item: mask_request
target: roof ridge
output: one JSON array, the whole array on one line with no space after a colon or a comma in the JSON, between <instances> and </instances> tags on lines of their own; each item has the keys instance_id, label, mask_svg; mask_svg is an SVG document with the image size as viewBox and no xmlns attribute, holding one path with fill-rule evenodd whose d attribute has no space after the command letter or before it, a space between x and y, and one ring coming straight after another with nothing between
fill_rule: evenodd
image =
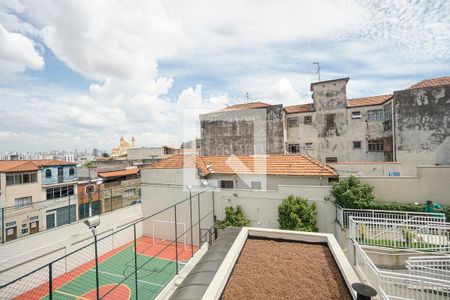
<instances>
[{"instance_id":1,"label":"roof ridge","mask_svg":"<svg viewBox=\"0 0 450 300\"><path fill-rule=\"evenodd\" d=\"M325 168L329 170L331 169L332 170L335 172L336 172L336 170L325 163L321 162L321 161L314 159L308 155L305 155L300 153L299 155L301 155L312 163L313 163L321 167L321 173L324 173L323 170Z\"/></svg>"}]
</instances>

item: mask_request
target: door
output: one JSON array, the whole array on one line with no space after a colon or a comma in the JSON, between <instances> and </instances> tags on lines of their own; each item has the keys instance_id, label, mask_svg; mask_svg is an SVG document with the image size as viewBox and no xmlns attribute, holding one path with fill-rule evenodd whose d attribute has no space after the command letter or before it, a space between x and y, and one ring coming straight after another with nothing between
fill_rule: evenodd
<instances>
[{"instance_id":1,"label":"door","mask_svg":"<svg viewBox=\"0 0 450 300\"><path fill-rule=\"evenodd\" d=\"M53 212L46 215L47 230L48 229L50 229L55 227L56 223L56 212Z\"/></svg>"},{"instance_id":2,"label":"door","mask_svg":"<svg viewBox=\"0 0 450 300\"><path fill-rule=\"evenodd\" d=\"M58 168L58 182L60 183L64 181L64 177L63 168Z\"/></svg>"},{"instance_id":3,"label":"door","mask_svg":"<svg viewBox=\"0 0 450 300\"><path fill-rule=\"evenodd\" d=\"M17 226L13 227L6 228L6 241L10 241L13 240L17 238Z\"/></svg>"},{"instance_id":4,"label":"door","mask_svg":"<svg viewBox=\"0 0 450 300\"><path fill-rule=\"evenodd\" d=\"M29 223L29 233L32 234L39 232L39 221L33 221Z\"/></svg>"}]
</instances>

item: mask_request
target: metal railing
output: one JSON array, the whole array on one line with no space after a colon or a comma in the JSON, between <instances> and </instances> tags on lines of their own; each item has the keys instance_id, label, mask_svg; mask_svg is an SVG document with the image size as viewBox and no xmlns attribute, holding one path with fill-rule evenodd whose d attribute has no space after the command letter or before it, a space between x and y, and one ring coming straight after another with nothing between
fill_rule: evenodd
<instances>
[{"instance_id":1,"label":"metal railing","mask_svg":"<svg viewBox=\"0 0 450 300\"><path fill-rule=\"evenodd\" d=\"M405 263L406 267L409 271L409 275L430 277L448 281L450 281L450 255L446 255L444 256L420 256L410 257Z\"/></svg>"},{"instance_id":2,"label":"metal railing","mask_svg":"<svg viewBox=\"0 0 450 300\"><path fill-rule=\"evenodd\" d=\"M102 299L112 298L117 299L144 299L156 297L175 276L187 265L186 269L182 272L184 276L191 270L190 260L203 244L211 241L213 235L214 217L214 191L203 191L121 228L106 236L97 237L94 229L92 239L82 247L66 255L52 261L7 283L0 286L0 299L58 299L62 297L81 299L91 298Z\"/></svg>"},{"instance_id":3,"label":"metal railing","mask_svg":"<svg viewBox=\"0 0 450 300\"><path fill-rule=\"evenodd\" d=\"M337 204L336 209L337 222L344 228L349 228L349 218L352 217L379 218L393 219L402 220L407 220L413 218L416 220L427 221L446 222L445 213L435 213L417 212L395 211L383 210L361 209L353 209L343 208L338 205Z\"/></svg>"},{"instance_id":4,"label":"metal railing","mask_svg":"<svg viewBox=\"0 0 450 300\"><path fill-rule=\"evenodd\" d=\"M415 217L406 220L396 219L357 217L349 217L349 234L351 239L356 242L363 245L369 245L386 247L427 251L450 252L450 223L438 221L427 221L423 220L419 217Z\"/></svg>"},{"instance_id":5,"label":"metal railing","mask_svg":"<svg viewBox=\"0 0 450 300\"><path fill-rule=\"evenodd\" d=\"M444 299L450 296L450 281L431 277L408 274L404 274L396 272L390 272L379 270L358 243L355 243L355 265L356 269L366 282L378 291L377 299L400 299L404 300L415 299Z\"/></svg>"}]
</instances>

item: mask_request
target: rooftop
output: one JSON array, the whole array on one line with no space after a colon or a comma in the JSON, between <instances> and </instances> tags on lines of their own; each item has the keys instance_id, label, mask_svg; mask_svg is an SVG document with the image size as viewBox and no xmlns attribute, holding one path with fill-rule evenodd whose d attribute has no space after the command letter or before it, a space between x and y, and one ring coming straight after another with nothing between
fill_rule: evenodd
<instances>
[{"instance_id":1,"label":"rooftop","mask_svg":"<svg viewBox=\"0 0 450 300\"><path fill-rule=\"evenodd\" d=\"M314 111L314 104L312 103L307 103L309 104L304 104L288 106L285 106L284 109L287 114L295 113L310 112Z\"/></svg>"},{"instance_id":2,"label":"rooftop","mask_svg":"<svg viewBox=\"0 0 450 300\"><path fill-rule=\"evenodd\" d=\"M305 155L299 154L285 155L272 155L230 156L211 156L175 155L157 162L148 168L153 169L171 169L196 168L205 175L212 174L254 174L277 175L306 176L338 176L337 172L331 167L326 164Z\"/></svg>"},{"instance_id":3,"label":"rooftop","mask_svg":"<svg viewBox=\"0 0 450 300\"><path fill-rule=\"evenodd\" d=\"M250 109L255 109L262 108L270 106L272 106L272 104L265 103L263 102L257 101L255 102L245 103L233 105L213 112L213 113L231 111L241 110Z\"/></svg>"},{"instance_id":4,"label":"rooftop","mask_svg":"<svg viewBox=\"0 0 450 300\"><path fill-rule=\"evenodd\" d=\"M381 105L388 101L388 100L392 99L393 95L389 94L390 95L382 95L358 98L348 99L347 106L351 108L353 107L370 106L377 105Z\"/></svg>"},{"instance_id":5,"label":"rooftop","mask_svg":"<svg viewBox=\"0 0 450 300\"><path fill-rule=\"evenodd\" d=\"M130 169L115 171L103 172L99 172L98 175L100 177L105 178L120 177L129 175L133 175L138 174L140 170L136 168L132 168L134 169Z\"/></svg>"},{"instance_id":6,"label":"rooftop","mask_svg":"<svg viewBox=\"0 0 450 300\"><path fill-rule=\"evenodd\" d=\"M40 167L47 166L70 165L75 165L75 163L68 162L56 160L0 160L0 172L6 173L11 172L17 172L36 171L40 169Z\"/></svg>"},{"instance_id":7,"label":"rooftop","mask_svg":"<svg viewBox=\"0 0 450 300\"><path fill-rule=\"evenodd\" d=\"M408 89L416 89L421 88L434 87L441 86L450 85L450 76L446 76L446 77L435 78L431 79L423 80L409 87Z\"/></svg>"}]
</instances>

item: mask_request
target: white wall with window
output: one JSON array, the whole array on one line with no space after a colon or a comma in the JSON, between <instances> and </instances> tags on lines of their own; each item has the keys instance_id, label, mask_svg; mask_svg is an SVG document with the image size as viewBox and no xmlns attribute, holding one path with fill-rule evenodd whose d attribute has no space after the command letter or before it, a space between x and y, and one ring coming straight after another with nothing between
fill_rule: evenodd
<instances>
[{"instance_id":1,"label":"white wall with window","mask_svg":"<svg viewBox=\"0 0 450 300\"><path fill-rule=\"evenodd\" d=\"M15 206L18 207L24 207L32 205L32 196L26 196L28 197L24 197L16 198L15 201Z\"/></svg>"}]
</instances>

